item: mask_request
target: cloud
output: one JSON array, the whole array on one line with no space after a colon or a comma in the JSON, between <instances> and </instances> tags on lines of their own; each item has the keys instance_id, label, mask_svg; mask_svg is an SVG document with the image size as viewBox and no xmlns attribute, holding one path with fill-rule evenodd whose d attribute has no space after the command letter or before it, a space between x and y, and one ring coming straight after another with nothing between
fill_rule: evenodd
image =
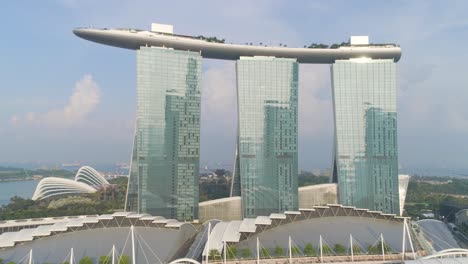
<instances>
[{"instance_id":1,"label":"cloud","mask_svg":"<svg viewBox=\"0 0 468 264\"><path fill-rule=\"evenodd\" d=\"M300 65L299 82L299 129L300 137L307 137L331 134L333 127L333 113L331 96L330 71L329 66L321 65Z\"/></svg>"},{"instance_id":2,"label":"cloud","mask_svg":"<svg viewBox=\"0 0 468 264\"><path fill-rule=\"evenodd\" d=\"M207 64L208 69L203 73L202 86L201 127L201 146L200 159L203 165L215 166L214 161L218 164L216 166L232 169L226 164L231 164L233 158L235 142L237 130L237 97L235 75L235 63L231 62L215 62L210 60Z\"/></svg>"},{"instance_id":3,"label":"cloud","mask_svg":"<svg viewBox=\"0 0 468 264\"><path fill-rule=\"evenodd\" d=\"M97 107L100 101L100 89L91 75L84 75L75 85L73 93L69 98L68 103L61 109L54 109L44 113L29 112L23 115L14 115L10 118L10 122L14 125L30 124L34 125L52 127L56 128L63 127L70 127L82 124L86 119Z\"/></svg>"},{"instance_id":4,"label":"cloud","mask_svg":"<svg viewBox=\"0 0 468 264\"><path fill-rule=\"evenodd\" d=\"M237 126L236 101L237 96L236 92L235 69L235 63L231 62L224 62L220 63L216 63L204 72L202 83L202 118L208 123L220 125L224 128L235 131Z\"/></svg>"},{"instance_id":5,"label":"cloud","mask_svg":"<svg viewBox=\"0 0 468 264\"><path fill-rule=\"evenodd\" d=\"M399 80L400 78L399 84L399 88L402 92L406 92L407 90L412 89L416 87L419 87L425 83L425 82L430 80L432 76L434 71L437 67L433 64L419 64L417 68L415 67L411 67L408 65L404 64L400 67L399 74Z\"/></svg>"},{"instance_id":6,"label":"cloud","mask_svg":"<svg viewBox=\"0 0 468 264\"><path fill-rule=\"evenodd\" d=\"M456 107L448 110L447 117L448 115L447 122L447 126L451 128L454 131L460 133L468 133L468 113L464 113L461 111L457 111Z\"/></svg>"},{"instance_id":7,"label":"cloud","mask_svg":"<svg viewBox=\"0 0 468 264\"><path fill-rule=\"evenodd\" d=\"M12 117L11 115L10 122L11 124L16 125L20 122L20 117L16 116L18 115L13 115Z\"/></svg>"}]
</instances>

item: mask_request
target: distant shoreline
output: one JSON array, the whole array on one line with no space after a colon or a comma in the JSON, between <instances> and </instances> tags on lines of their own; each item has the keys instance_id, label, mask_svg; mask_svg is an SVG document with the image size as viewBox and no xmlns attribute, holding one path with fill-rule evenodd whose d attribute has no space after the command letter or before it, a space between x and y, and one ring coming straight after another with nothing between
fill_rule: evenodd
<instances>
[{"instance_id":1,"label":"distant shoreline","mask_svg":"<svg viewBox=\"0 0 468 264\"><path fill-rule=\"evenodd\" d=\"M4 179L0 179L0 183L5 182L11 182L26 181L39 180L41 179L35 179L31 177L27 178L14 178Z\"/></svg>"}]
</instances>

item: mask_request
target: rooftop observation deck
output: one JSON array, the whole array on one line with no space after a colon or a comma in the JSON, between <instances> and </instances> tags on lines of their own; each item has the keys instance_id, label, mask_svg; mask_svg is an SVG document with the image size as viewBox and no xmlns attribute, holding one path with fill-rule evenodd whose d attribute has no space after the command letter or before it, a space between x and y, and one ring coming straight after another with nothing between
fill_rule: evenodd
<instances>
[{"instance_id":1,"label":"rooftop observation deck","mask_svg":"<svg viewBox=\"0 0 468 264\"><path fill-rule=\"evenodd\" d=\"M401 48L394 44L377 44L340 46L339 48L306 48L280 47L274 47L259 45L248 45L232 44L210 41L191 36L178 35L170 33L129 29L111 29L77 28L72 32L79 37L93 42L116 47L128 49L137 50L142 46L150 46L171 48L177 50L182 50L200 52L203 58L230 60L236 60L243 56L271 56L281 58L295 58L300 63L330 64L338 60L345 60L355 58L391 59L398 63L401 56Z\"/></svg>"}]
</instances>

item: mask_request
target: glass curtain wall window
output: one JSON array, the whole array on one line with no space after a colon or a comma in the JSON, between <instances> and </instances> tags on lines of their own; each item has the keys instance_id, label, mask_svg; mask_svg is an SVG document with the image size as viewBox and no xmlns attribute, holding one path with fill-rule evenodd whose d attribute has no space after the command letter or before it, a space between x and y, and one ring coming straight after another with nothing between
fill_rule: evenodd
<instances>
[{"instance_id":1,"label":"glass curtain wall window","mask_svg":"<svg viewBox=\"0 0 468 264\"><path fill-rule=\"evenodd\" d=\"M341 204L391 213L399 214L398 165L397 142L397 127L396 94L397 90L396 75L396 63L392 60L352 59L348 60L338 60L332 66L332 79L335 127L334 170L334 177L339 185L339 200Z\"/></svg>"},{"instance_id":2,"label":"glass curtain wall window","mask_svg":"<svg viewBox=\"0 0 468 264\"><path fill-rule=\"evenodd\" d=\"M243 213L243 217L252 217L298 209L298 189L297 182L298 166L297 151L298 129L298 63L293 59L282 59L270 57L242 57L237 61L238 115L238 137L234 180L240 181L240 184L233 184L233 188L237 186L241 190L233 190L232 193L237 194L241 193Z\"/></svg>"},{"instance_id":3,"label":"glass curtain wall window","mask_svg":"<svg viewBox=\"0 0 468 264\"><path fill-rule=\"evenodd\" d=\"M202 58L199 53L152 47L142 47L137 52L137 113L135 134L126 205L126 210L166 217L181 220L189 220L198 219L199 188L198 190L199 166L201 71Z\"/></svg>"}]
</instances>

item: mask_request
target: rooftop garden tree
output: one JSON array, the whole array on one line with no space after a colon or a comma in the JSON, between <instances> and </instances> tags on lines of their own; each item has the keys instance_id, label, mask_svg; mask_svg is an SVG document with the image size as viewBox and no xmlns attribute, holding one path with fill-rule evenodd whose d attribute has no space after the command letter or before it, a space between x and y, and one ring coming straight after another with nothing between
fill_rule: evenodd
<instances>
[{"instance_id":1,"label":"rooftop garden tree","mask_svg":"<svg viewBox=\"0 0 468 264\"><path fill-rule=\"evenodd\" d=\"M108 256L100 256L98 262L100 264L111 264L111 258Z\"/></svg>"},{"instance_id":2,"label":"rooftop garden tree","mask_svg":"<svg viewBox=\"0 0 468 264\"><path fill-rule=\"evenodd\" d=\"M93 264L93 263L92 259L88 256L86 256L82 258L79 262L79 264Z\"/></svg>"},{"instance_id":3,"label":"rooftop garden tree","mask_svg":"<svg viewBox=\"0 0 468 264\"><path fill-rule=\"evenodd\" d=\"M118 264L130 264L130 257L126 255L123 255L119 257L118 260Z\"/></svg>"},{"instance_id":4,"label":"rooftop garden tree","mask_svg":"<svg viewBox=\"0 0 468 264\"><path fill-rule=\"evenodd\" d=\"M235 259L237 257L238 251L237 247L233 245L232 246L228 246L227 248L226 257L229 259Z\"/></svg>"},{"instance_id":5,"label":"rooftop garden tree","mask_svg":"<svg viewBox=\"0 0 468 264\"><path fill-rule=\"evenodd\" d=\"M209 252L209 259L212 260L221 260L221 256L220 252L216 249L211 249Z\"/></svg>"},{"instance_id":6,"label":"rooftop garden tree","mask_svg":"<svg viewBox=\"0 0 468 264\"><path fill-rule=\"evenodd\" d=\"M316 251L313 246L312 243L307 243L305 247L304 248L304 254L307 256L315 256L317 255Z\"/></svg>"},{"instance_id":7,"label":"rooftop garden tree","mask_svg":"<svg viewBox=\"0 0 468 264\"><path fill-rule=\"evenodd\" d=\"M353 245L353 254L356 255L363 254L363 252L361 248L357 245Z\"/></svg>"},{"instance_id":8,"label":"rooftop garden tree","mask_svg":"<svg viewBox=\"0 0 468 264\"><path fill-rule=\"evenodd\" d=\"M322 251L323 255L327 255L329 256L333 255L333 251L331 247L325 244L323 245L322 246Z\"/></svg>"},{"instance_id":9,"label":"rooftop garden tree","mask_svg":"<svg viewBox=\"0 0 468 264\"><path fill-rule=\"evenodd\" d=\"M301 255L301 252L299 247L297 246L292 246L291 248L291 252L293 256L297 256Z\"/></svg>"},{"instance_id":10,"label":"rooftop garden tree","mask_svg":"<svg viewBox=\"0 0 468 264\"><path fill-rule=\"evenodd\" d=\"M346 249L343 245L339 244L335 244L334 246L334 250L337 255L345 255L346 253Z\"/></svg>"},{"instance_id":11,"label":"rooftop garden tree","mask_svg":"<svg viewBox=\"0 0 468 264\"><path fill-rule=\"evenodd\" d=\"M278 246L276 248L275 246L274 254L275 252L275 256L279 257L284 256L284 249L282 247Z\"/></svg>"},{"instance_id":12,"label":"rooftop garden tree","mask_svg":"<svg viewBox=\"0 0 468 264\"><path fill-rule=\"evenodd\" d=\"M243 248L241 254L242 258L250 258L252 256L252 252L251 252L250 248Z\"/></svg>"},{"instance_id":13,"label":"rooftop garden tree","mask_svg":"<svg viewBox=\"0 0 468 264\"><path fill-rule=\"evenodd\" d=\"M268 249L264 248L261 248L260 253L260 257L264 258L271 257L270 253L269 253Z\"/></svg>"}]
</instances>

